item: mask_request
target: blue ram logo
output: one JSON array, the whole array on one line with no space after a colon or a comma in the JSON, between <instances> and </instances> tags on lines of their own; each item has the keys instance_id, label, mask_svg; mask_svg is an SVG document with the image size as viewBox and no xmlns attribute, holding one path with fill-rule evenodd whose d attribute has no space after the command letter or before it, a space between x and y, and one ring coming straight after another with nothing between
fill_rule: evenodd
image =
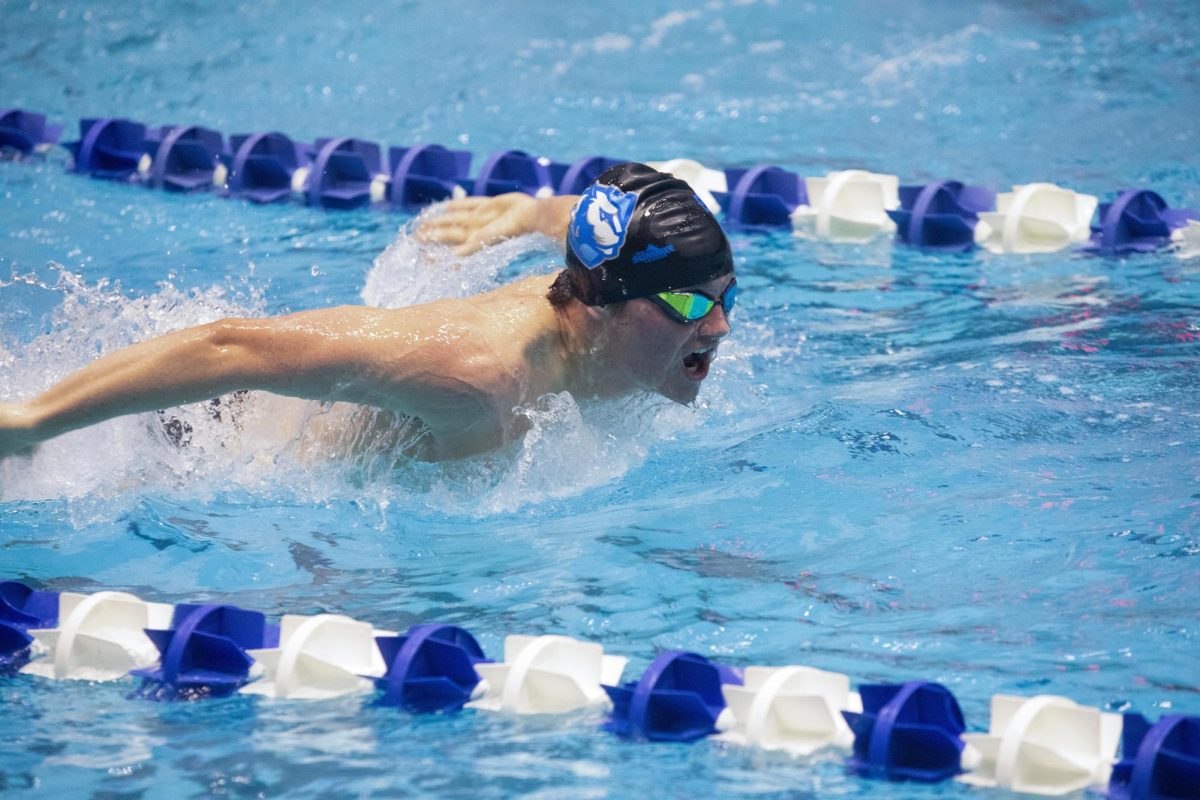
<instances>
[{"instance_id":1,"label":"blue ram logo","mask_svg":"<svg viewBox=\"0 0 1200 800\"><path fill-rule=\"evenodd\" d=\"M624 192L612 186L593 184L583 194L573 213L568 235L569 243L574 253L587 268L592 269L617 255L624 244L637 196L632 192Z\"/></svg>"}]
</instances>

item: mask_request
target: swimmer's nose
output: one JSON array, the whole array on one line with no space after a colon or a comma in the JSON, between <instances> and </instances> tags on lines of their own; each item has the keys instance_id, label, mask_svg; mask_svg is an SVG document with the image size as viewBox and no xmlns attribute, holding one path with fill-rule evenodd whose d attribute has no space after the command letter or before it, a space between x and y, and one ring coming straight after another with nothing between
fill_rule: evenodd
<instances>
[{"instance_id":1,"label":"swimmer's nose","mask_svg":"<svg viewBox=\"0 0 1200 800\"><path fill-rule=\"evenodd\" d=\"M712 309L700 322L701 327L699 333L704 339L712 339L714 344L729 334L731 329L727 316L722 305L718 303Z\"/></svg>"}]
</instances>

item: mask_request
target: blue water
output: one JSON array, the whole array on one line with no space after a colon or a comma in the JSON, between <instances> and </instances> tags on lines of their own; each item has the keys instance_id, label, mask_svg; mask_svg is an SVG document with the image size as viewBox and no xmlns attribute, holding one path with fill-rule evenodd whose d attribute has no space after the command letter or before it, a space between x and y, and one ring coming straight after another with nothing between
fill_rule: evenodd
<instances>
[{"instance_id":1,"label":"blue water","mask_svg":"<svg viewBox=\"0 0 1200 800\"><path fill-rule=\"evenodd\" d=\"M1198 260L1169 253L1110 260L1072 254L932 256L889 245L830 246L781 235L733 237L742 291L734 331L694 409L645 398L600 404L546 397L526 440L501 453L449 465L411 465L374 440L357 457L305 460L284 420L321 412L254 395L236 428L185 408L196 433L191 448L171 447L151 417L119 420L49 442L32 460L0 463L0 575L59 590L127 589L153 601L226 601L276 614L338 611L395 630L421 620L463 624L495 655L507 633L560 633L601 642L638 674L660 648L686 648L738 665L802 663L849 673L855 682L937 679L957 693L972 729L984 729L992 693L1057 693L1110 710L1200 713L1200 461ZM567 160L592 152L643 159L686 156L724 167L768 161L811 175L853 166L896 173L907 181L950 176L995 186L1044 179L1103 196L1125 186L1153 186L1174 205L1200 207L1200 8L1194 3L641 3L631 6L350 1L301 11L292 3L0 2L0 102L42 111L72 126L80 116L120 114L152 123L200 123L229 133L278 128L298 138L349 134L400 145L432 140L484 153L513 146ZM132 684L52 683L21 676L0 678L0 788L13 797L641 796L998 796L957 785L891 788L846 775L837 753L802 760L703 742L688 746L625 743L597 730L597 713L531 720L479 713L418 719L353 698L311 704L240 698L175 706L125 700ZM96 355L155 333L232 314L276 313L349 301L398 305L477 290L560 263L551 242L521 239L461 263L413 245L403 215L249 206L208 196L180 197L68 175L61 152L40 161L0 162L0 399L27 397Z\"/></svg>"}]
</instances>

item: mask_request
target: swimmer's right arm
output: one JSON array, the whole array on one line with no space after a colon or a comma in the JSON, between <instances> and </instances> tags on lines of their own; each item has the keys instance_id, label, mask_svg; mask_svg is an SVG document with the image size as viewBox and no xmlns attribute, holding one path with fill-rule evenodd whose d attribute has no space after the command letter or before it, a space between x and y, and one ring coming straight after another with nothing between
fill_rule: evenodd
<instances>
[{"instance_id":1,"label":"swimmer's right arm","mask_svg":"<svg viewBox=\"0 0 1200 800\"><path fill-rule=\"evenodd\" d=\"M58 435L115 417L187 403L268 382L272 371L264 368L263 355L258 353L253 332L264 320L224 320L160 336L113 352L71 374L46 391L23 403L10 403L0 407L0 457L12 455Z\"/></svg>"},{"instance_id":2,"label":"swimmer's right arm","mask_svg":"<svg viewBox=\"0 0 1200 800\"><path fill-rule=\"evenodd\" d=\"M256 389L313 400L346 400L428 417L425 421L435 428L439 414L459 412L479 401L470 380L457 375L449 354L458 344L451 338L430 334L425 318L397 310L348 306L262 319L228 319L164 335L109 354L70 375L41 394L25 402L0 404L0 458L19 453L55 436L115 417L200 401L242 389Z\"/></svg>"},{"instance_id":3,"label":"swimmer's right arm","mask_svg":"<svg viewBox=\"0 0 1200 800\"><path fill-rule=\"evenodd\" d=\"M563 195L537 199L523 193L515 192L492 197L470 197L448 202L439 214L422 223L416 233L418 239L451 246L458 255L465 256L502 240L530 233L539 233L560 241L565 239L572 209L579 199L579 195Z\"/></svg>"}]
</instances>

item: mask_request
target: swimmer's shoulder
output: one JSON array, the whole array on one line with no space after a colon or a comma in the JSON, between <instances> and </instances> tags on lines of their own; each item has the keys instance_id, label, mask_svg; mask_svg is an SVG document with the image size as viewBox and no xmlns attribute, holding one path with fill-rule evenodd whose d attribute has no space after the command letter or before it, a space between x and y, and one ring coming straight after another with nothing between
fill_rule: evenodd
<instances>
[{"instance_id":1,"label":"swimmer's shoulder","mask_svg":"<svg viewBox=\"0 0 1200 800\"><path fill-rule=\"evenodd\" d=\"M518 279L488 292L483 293L469 299L502 298L539 298L544 299L557 274L556 272L551 274L536 275Z\"/></svg>"}]
</instances>

